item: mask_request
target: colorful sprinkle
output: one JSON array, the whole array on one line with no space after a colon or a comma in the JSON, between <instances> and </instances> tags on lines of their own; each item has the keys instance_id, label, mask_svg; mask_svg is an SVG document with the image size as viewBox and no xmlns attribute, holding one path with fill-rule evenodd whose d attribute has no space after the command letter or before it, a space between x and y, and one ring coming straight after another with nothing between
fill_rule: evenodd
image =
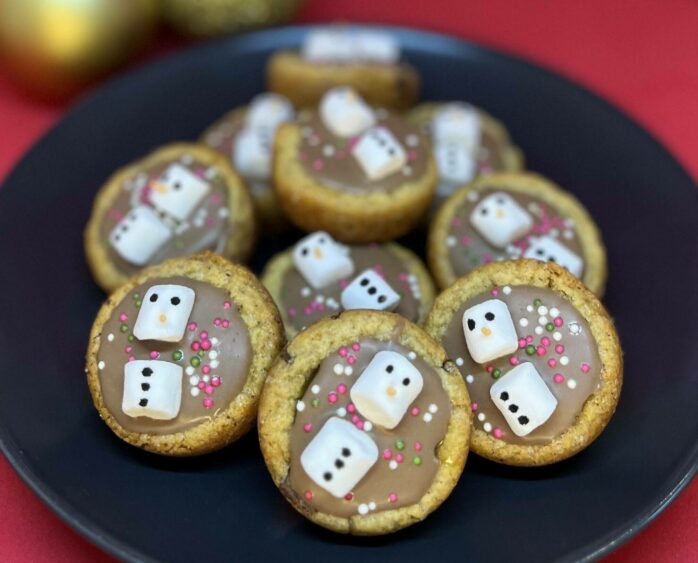
<instances>
[{"instance_id":1,"label":"colorful sprinkle","mask_svg":"<svg viewBox=\"0 0 698 563\"><path fill-rule=\"evenodd\" d=\"M563 383L565 379L563 375L560 373L556 373L553 377L554 382L558 384L559 384Z\"/></svg>"},{"instance_id":2,"label":"colorful sprinkle","mask_svg":"<svg viewBox=\"0 0 698 563\"><path fill-rule=\"evenodd\" d=\"M177 350L172 353L172 359L175 361L181 361L181 360L183 356L183 352L181 350Z\"/></svg>"},{"instance_id":3,"label":"colorful sprinkle","mask_svg":"<svg viewBox=\"0 0 698 563\"><path fill-rule=\"evenodd\" d=\"M422 464L422 460L421 456L417 455L415 455L412 460L414 465L416 465L418 466Z\"/></svg>"},{"instance_id":4,"label":"colorful sprinkle","mask_svg":"<svg viewBox=\"0 0 698 563\"><path fill-rule=\"evenodd\" d=\"M397 502L398 498L396 493L390 493L388 497L389 502L393 503Z\"/></svg>"},{"instance_id":5,"label":"colorful sprinkle","mask_svg":"<svg viewBox=\"0 0 698 563\"><path fill-rule=\"evenodd\" d=\"M197 367L199 367L201 363L201 359L197 356L193 356L190 360L191 365L196 368Z\"/></svg>"},{"instance_id":6,"label":"colorful sprinkle","mask_svg":"<svg viewBox=\"0 0 698 563\"><path fill-rule=\"evenodd\" d=\"M404 450L405 446L405 442L402 440L400 439L396 441L395 444L396 449L401 451Z\"/></svg>"},{"instance_id":7,"label":"colorful sprinkle","mask_svg":"<svg viewBox=\"0 0 698 563\"><path fill-rule=\"evenodd\" d=\"M527 345L525 349L526 354L530 356L532 356L536 351L535 347L532 345Z\"/></svg>"},{"instance_id":8,"label":"colorful sprinkle","mask_svg":"<svg viewBox=\"0 0 698 563\"><path fill-rule=\"evenodd\" d=\"M303 430L306 432L310 432L312 431L313 425L310 423L305 423L303 426Z\"/></svg>"},{"instance_id":9,"label":"colorful sprinkle","mask_svg":"<svg viewBox=\"0 0 698 563\"><path fill-rule=\"evenodd\" d=\"M590 370L590 365L587 363L585 362L580 365L580 368L583 373L588 373Z\"/></svg>"},{"instance_id":10,"label":"colorful sprinkle","mask_svg":"<svg viewBox=\"0 0 698 563\"><path fill-rule=\"evenodd\" d=\"M156 360L160 355L160 353L156 351L151 351L149 355L152 360Z\"/></svg>"},{"instance_id":11,"label":"colorful sprinkle","mask_svg":"<svg viewBox=\"0 0 698 563\"><path fill-rule=\"evenodd\" d=\"M214 404L214 402L212 398L208 397L203 400L203 406L208 409L212 408Z\"/></svg>"},{"instance_id":12,"label":"colorful sprinkle","mask_svg":"<svg viewBox=\"0 0 698 563\"><path fill-rule=\"evenodd\" d=\"M495 438L500 439L501 439L503 435L503 431L498 427L497 427L493 429L493 434Z\"/></svg>"},{"instance_id":13,"label":"colorful sprinkle","mask_svg":"<svg viewBox=\"0 0 698 563\"><path fill-rule=\"evenodd\" d=\"M311 405L315 408L317 408L320 404L320 399L316 397L311 400Z\"/></svg>"},{"instance_id":14,"label":"colorful sprinkle","mask_svg":"<svg viewBox=\"0 0 698 563\"><path fill-rule=\"evenodd\" d=\"M312 491L308 491L310 490L304 492L304 498L309 501L313 499L313 495Z\"/></svg>"},{"instance_id":15,"label":"colorful sprinkle","mask_svg":"<svg viewBox=\"0 0 698 563\"><path fill-rule=\"evenodd\" d=\"M498 379L502 374L501 370L497 368L498 369L494 369L491 374L494 379Z\"/></svg>"}]
</instances>

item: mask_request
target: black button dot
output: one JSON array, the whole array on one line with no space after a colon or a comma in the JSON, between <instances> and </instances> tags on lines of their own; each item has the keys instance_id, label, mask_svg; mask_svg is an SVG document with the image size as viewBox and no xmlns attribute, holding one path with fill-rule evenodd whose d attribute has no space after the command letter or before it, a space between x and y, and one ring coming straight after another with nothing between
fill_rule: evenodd
<instances>
[{"instance_id":1,"label":"black button dot","mask_svg":"<svg viewBox=\"0 0 698 563\"><path fill-rule=\"evenodd\" d=\"M388 365L387 367L386 365L385 371L388 373L392 373L394 369L394 366L392 365Z\"/></svg>"},{"instance_id":2,"label":"black button dot","mask_svg":"<svg viewBox=\"0 0 698 563\"><path fill-rule=\"evenodd\" d=\"M324 480L326 481L330 481L332 478L332 474L329 472L325 472L323 475Z\"/></svg>"},{"instance_id":3,"label":"black button dot","mask_svg":"<svg viewBox=\"0 0 698 563\"><path fill-rule=\"evenodd\" d=\"M387 299L388 298L384 295L380 295L378 298L378 302L380 303L384 303Z\"/></svg>"},{"instance_id":4,"label":"black button dot","mask_svg":"<svg viewBox=\"0 0 698 563\"><path fill-rule=\"evenodd\" d=\"M150 384L148 383L142 383L141 385L141 389L144 391L148 391L150 388Z\"/></svg>"},{"instance_id":5,"label":"black button dot","mask_svg":"<svg viewBox=\"0 0 698 563\"><path fill-rule=\"evenodd\" d=\"M504 391L500 394L500 399L503 401L508 401L509 397L508 392Z\"/></svg>"},{"instance_id":6,"label":"black button dot","mask_svg":"<svg viewBox=\"0 0 698 563\"><path fill-rule=\"evenodd\" d=\"M145 377L149 377L153 374L153 370L150 368L149 367L145 367L142 371L142 375Z\"/></svg>"},{"instance_id":7,"label":"black button dot","mask_svg":"<svg viewBox=\"0 0 698 563\"><path fill-rule=\"evenodd\" d=\"M485 319L489 321L490 321L494 320L495 316L493 313L489 312L488 311L485 315Z\"/></svg>"},{"instance_id":8,"label":"black button dot","mask_svg":"<svg viewBox=\"0 0 698 563\"><path fill-rule=\"evenodd\" d=\"M516 413L519 409L518 405L512 404L508 406L509 412Z\"/></svg>"},{"instance_id":9,"label":"black button dot","mask_svg":"<svg viewBox=\"0 0 698 563\"><path fill-rule=\"evenodd\" d=\"M368 278L364 278L360 281L360 285L363 287L364 287L369 284L369 280Z\"/></svg>"},{"instance_id":10,"label":"black button dot","mask_svg":"<svg viewBox=\"0 0 698 563\"><path fill-rule=\"evenodd\" d=\"M336 459L334 464L337 469L340 469L344 467L344 462L340 459Z\"/></svg>"},{"instance_id":11,"label":"black button dot","mask_svg":"<svg viewBox=\"0 0 698 563\"><path fill-rule=\"evenodd\" d=\"M304 247L301 251L301 255L305 256L307 255L309 251L308 248Z\"/></svg>"},{"instance_id":12,"label":"black button dot","mask_svg":"<svg viewBox=\"0 0 698 563\"><path fill-rule=\"evenodd\" d=\"M345 447L346 448L342 448L341 452L343 457L348 457L352 454L351 453L350 449Z\"/></svg>"},{"instance_id":13,"label":"black button dot","mask_svg":"<svg viewBox=\"0 0 698 563\"><path fill-rule=\"evenodd\" d=\"M402 380L402 384L405 386L408 386L410 384L410 380L409 378L405 378Z\"/></svg>"},{"instance_id":14,"label":"black button dot","mask_svg":"<svg viewBox=\"0 0 698 563\"><path fill-rule=\"evenodd\" d=\"M376 287L373 286L368 289L368 294L371 295L375 294L377 291Z\"/></svg>"},{"instance_id":15,"label":"black button dot","mask_svg":"<svg viewBox=\"0 0 698 563\"><path fill-rule=\"evenodd\" d=\"M148 403L148 399L144 399L146 398L139 400L139 406L144 407L146 407Z\"/></svg>"},{"instance_id":16,"label":"black button dot","mask_svg":"<svg viewBox=\"0 0 698 563\"><path fill-rule=\"evenodd\" d=\"M518 417L518 422L522 425L527 425L529 422L529 418L523 415Z\"/></svg>"}]
</instances>

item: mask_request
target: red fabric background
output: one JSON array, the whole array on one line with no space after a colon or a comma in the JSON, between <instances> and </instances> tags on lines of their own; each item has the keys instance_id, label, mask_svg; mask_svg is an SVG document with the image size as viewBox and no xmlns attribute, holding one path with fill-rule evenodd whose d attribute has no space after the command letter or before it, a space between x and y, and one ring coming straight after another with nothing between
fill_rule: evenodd
<instances>
[{"instance_id":1,"label":"red fabric background","mask_svg":"<svg viewBox=\"0 0 698 563\"><path fill-rule=\"evenodd\" d=\"M454 34L534 61L569 77L616 104L652 132L698 179L698 2L690 0L588 0L584 1L496 0L310 0L298 19L304 23L338 19L406 25ZM68 528L36 498L0 456L0 561L51 561L59 562L106 561L110 559ZM612 563L643 561L698 562L698 481L694 481L654 523L606 560ZM65 105L51 106L27 99L15 89L7 78L0 75L0 180L29 147L65 111ZM149 56L157 56L180 45L176 40L160 40Z\"/></svg>"}]
</instances>

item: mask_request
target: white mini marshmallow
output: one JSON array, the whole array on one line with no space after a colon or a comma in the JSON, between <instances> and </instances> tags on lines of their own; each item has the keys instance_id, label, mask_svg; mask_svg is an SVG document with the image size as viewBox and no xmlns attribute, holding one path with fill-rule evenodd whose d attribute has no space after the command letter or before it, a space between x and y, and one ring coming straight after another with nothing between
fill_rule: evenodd
<instances>
[{"instance_id":1,"label":"white mini marshmallow","mask_svg":"<svg viewBox=\"0 0 698 563\"><path fill-rule=\"evenodd\" d=\"M520 364L512 369L494 383L490 389L490 396L493 402L502 413L512 431L519 437L525 436L546 422L555 410L558 402L532 363L526 362Z\"/></svg>"},{"instance_id":2,"label":"white mini marshmallow","mask_svg":"<svg viewBox=\"0 0 698 563\"><path fill-rule=\"evenodd\" d=\"M317 63L344 63L353 61L356 57L355 38L352 32L342 28L327 28L311 31L307 34L301 48L301 56L305 59Z\"/></svg>"},{"instance_id":3,"label":"white mini marshmallow","mask_svg":"<svg viewBox=\"0 0 698 563\"><path fill-rule=\"evenodd\" d=\"M530 241L530 245L524 253L524 257L535 259L542 261L549 261L554 262L565 268L576 277L580 277L583 270L583 261L579 256L557 240L549 236L542 236L534 238Z\"/></svg>"},{"instance_id":4,"label":"white mini marshmallow","mask_svg":"<svg viewBox=\"0 0 698 563\"><path fill-rule=\"evenodd\" d=\"M181 366L170 362L154 360L135 360L126 363L124 367L124 385L122 401L122 412L131 417L146 417L157 420L171 420L178 415L181 404L183 370Z\"/></svg>"},{"instance_id":5,"label":"white mini marshmallow","mask_svg":"<svg viewBox=\"0 0 698 563\"><path fill-rule=\"evenodd\" d=\"M378 126L370 129L363 134L352 149L352 154L368 177L373 180L379 180L400 170L407 163L407 156L405 150L399 142L387 128Z\"/></svg>"},{"instance_id":6,"label":"white mini marshmallow","mask_svg":"<svg viewBox=\"0 0 698 563\"><path fill-rule=\"evenodd\" d=\"M399 303L401 298L386 281L373 270L374 269L368 268L360 274L342 291L340 299L344 310L359 309L386 310L393 310Z\"/></svg>"},{"instance_id":7,"label":"white mini marshmallow","mask_svg":"<svg viewBox=\"0 0 698 563\"><path fill-rule=\"evenodd\" d=\"M373 358L352 387L350 393L351 399L362 416L374 423L389 429L395 428L403 418L410 405L422 391L423 385L423 378L419 370L406 358L402 354L392 351L380 351Z\"/></svg>"},{"instance_id":8,"label":"white mini marshmallow","mask_svg":"<svg viewBox=\"0 0 698 563\"><path fill-rule=\"evenodd\" d=\"M256 180L268 180L271 176L271 163L273 136L267 129L259 129L243 128L237 135L234 142L233 153L233 162L236 168L244 177Z\"/></svg>"},{"instance_id":9,"label":"white mini marshmallow","mask_svg":"<svg viewBox=\"0 0 698 563\"><path fill-rule=\"evenodd\" d=\"M245 127L252 129L264 129L273 133L280 124L294 119L294 109L292 103L284 96L274 93L262 93L253 98L248 107L245 117Z\"/></svg>"},{"instance_id":10,"label":"white mini marshmallow","mask_svg":"<svg viewBox=\"0 0 698 563\"><path fill-rule=\"evenodd\" d=\"M459 144L469 152L475 154L480 145L481 133L481 125L480 118L476 109L466 104L458 103L449 103L441 107L435 114L432 120L432 135L436 143L446 143Z\"/></svg>"},{"instance_id":11,"label":"white mini marshmallow","mask_svg":"<svg viewBox=\"0 0 698 563\"><path fill-rule=\"evenodd\" d=\"M533 220L527 211L522 207L509 195L503 192L496 192L485 197L473 210L470 217L470 221L473 226L484 239L495 247L503 248L528 232L533 225Z\"/></svg>"},{"instance_id":12,"label":"white mini marshmallow","mask_svg":"<svg viewBox=\"0 0 698 563\"><path fill-rule=\"evenodd\" d=\"M461 145L452 143L437 143L434 147L434 153L440 178L448 182L460 184L469 182L477 175L477 162L473 155Z\"/></svg>"},{"instance_id":13,"label":"white mini marshmallow","mask_svg":"<svg viewBox=\"0 0 698 563\"><path fill-rule=\"evenodd\" d=\"M351 137L359 134L375 124L375 116L373 110L364 101L354 89L344 86L333 88L325 93L320 102L318 112L325 126L335 135L342 137Z\"/></svg>"},{"instance_id":14,"label":"white mini marshmallow","mask_svg":"<svg viewBox=\"0 0 698 563\"><path fill-rule=\"evenodd\" d=\"M300 462L307 476L337 499L345 497L368 472L378 459L378 448L370 436L349 422L337 417L332 417L324 425L302 452Z\"/></svg>"},{"instance_id":15,"label":"white mini marshmallow","mask_svg":"<svg viewBox=\"0 0 698 563\"><path fill-rule=\"evenodd\" d=\"M150 260L165 243L171 239L172 233L154 210L144 205L135 208L128 212L114 228L111 232L109 238L111 244L114 249L123 259L136 266L143 266Z\"/></svg>"},{"instance_id":16,"label":"white mini marshmallow","mask_svg":"<svg viewBox=\"0 0 698 563\"><path fill-rule=\"evenodd\" d=\"M391 35L382 31L370 30L360 30L356 32L354 40L354 50L356 54L356 58L361 61L385 64L391 64L397 62L400 58L400 46L397 40Z\"/></svg>"},{"instance_id":17,"label":"white mini marshmallow","mask_svg":"<svg viewBox=\"0 0 698 563\"><path fill-rule=\"evenodd\" d=\"M349 249L345 246L338 243L327 233L322 230L309 235L302 239L295 245L292 256L295 267L311 286L318 289L339 281L352 275L354 268L353 261L349 255Z\"/></svg>"},{"instance_id":18,"label":"white mini marshmallow","mask_svg":"<svg viewBox=\"0 0 698 563\"><path fill-rule=\"evenodd\" d=\"M464 311L462 322L467 348L474 361L483 364L516 351L518 347L518 340L513 321L507 306L503 301L496 299L491 299L480 304L472 306Z\"/></svg>"},{"instance_id":19,"label":"white mini marshmallow","mask_svg":"<svg viewBox=\"0 0 698 563\"><path fill-rule=\"evenodd\" d=\"M150 200L156 208L179 220L185 220L195 208L210 191L210 187L208 183L194 174L187 168L179 164L172 164L162 173L158 179L151 184Z\"/></svg>"},{"instance_id":20,"label":"white mini marshmallow","mask_svg":"<svg viewBox=\"0 0 698 563\"><path fill-rule=\"evenodd\" d=\"M149 288L142 300L137 319L133 329L134 336L140 340L155 340L169 342L179 342L182 338L195 301L195 292L191 288L179 285L156 285Z\"/></svg>"}]
</instances>

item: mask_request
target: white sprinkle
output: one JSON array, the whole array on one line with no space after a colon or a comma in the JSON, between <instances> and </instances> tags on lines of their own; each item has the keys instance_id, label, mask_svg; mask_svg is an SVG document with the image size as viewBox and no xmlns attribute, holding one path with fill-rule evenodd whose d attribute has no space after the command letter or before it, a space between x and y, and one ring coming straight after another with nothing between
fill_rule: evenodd
<instances>
[{"instance_id":1,"label":"white sprinkle","mask_svg":"<svg viewBox=\"0 0 698 563\"><path fill-rule=\"evenodd\" d=\"M432 418L432 414L430 413L426 413L423 415L423 419L425 423L427 423L431 422Z\"/></svg>"},{"instance_id":2,"label":"white sprinkle","mask_svg":"<svg viewBox=\"0 0 698 563\"><path fill-rule=\"evenodd\" d=\"M486 417L484 413L479 413L478 416L478 420L482 422L483 421L487 418Z\"/></svg>"},{"instance_id":3,"label":"white sprinkle","mask_svg":"<svg viewBox=\"0 0 698 563\"><path fill-rule=\"evenodd\" d=\"M428 409L430 413L434 414L438 411L438 407L437 405L432 403L432 404L429 405Z\"/></svg>"},{"instance_id":4,"label":"white sprinkle","mask_svg":"<svg viewBox=\"0 0 698 563\"><path fill-rule=\"evenodd\" d=\"M220 209L219 207L218 213L219 217L224 218L228 217L229 215L229 209L226 207L221 207Z\"/></svg>"},{"instance_id":5,"label":"white sprinkle","mask_svg":"<svg viewBox=\"0 0 698 563\"><path fill-rule=\"evenodd\" d=\"M391 460L389 463L389 467L392 471L393 470L397 469L398 465L397 461L395 460Z\"/></svg>"},{"instance_id":6,"label":"white sprinkle","mask_svg":"<svg viewBox=\"0 0 698 563\"><path fill-rule=\"evenodd\" d=\"M504 286L502 289L502 290L505 295L509 295L511 292L512 291L510 286Z\"/></svg>"},{"instance_id":7,"label":"white sprinkle","mask_svg":"<svg viewBox=\"0 0 698 563\"><path fill-rule=\"evenodd\" d=\"M376 509L376 503L372 501L368 503L369 509L372 511Z\"/></svg>"},{"instance_id":8,"label":"white sprinkle","mask_svg":"<svg viewBox=\"0 0 698 563\"><path fill-rule=\"evenodd\" d=\"M208 355L209 358L213 360L217 358L218 356L218 352L214 350L211 350Z\"/></svg>"},{"instance_id":9,"label":"white sprinkle","mask_svg":"<svg viewBox=\"0 0 698 563\"><path fill-rule=\"evenodd\" d=\"M539 324L544 326L545 325L548 323L548 318L545 316L540 316L538 320L538 322Z\"/></svg>"},{"instance_id":10,"label":"white sprinkle","mask_svg":"<svg viewBox=\"0 0 698 563\"><path fill-rule=\"evenodd\" d=\"M528 305L526 309L529 312L533 312L533 310L534 310L532 305Z\"/></svg>"},{"instance_id":11,"label":"white sprinkle","mask_svg":"<svg viewBox=\"0 0 698 563\"><path fill-rule=\"evenodd\" d=\"M576 388L577 382L576 384L576 380L572 379L568 379L567 382L567 386L571 389L572 389Z\"/></svg>"},{"instance_id":12,"label":"white sprinkle","mask_svg":"<svg viewBox=\"0 0 698 563\"><path fill-rule=\"evenodd\" d=\"M553 338L555 341L559 341L562 339L562 335L559 331L555 331L553 334Z\"/></svg>"},{"instance_id":13,"label":"white sprinkle","mask_svg":"<svg viewBox=\"0 0 698 563\"><path fill-rule=\"evenodd\" d=\"M316 301L319 303L324 303L325 299L326 298L322 295L318 295L315 297L315 301Z\"/></svg>"},{"instance_id":14,"label":"white sprinkle","mask_svg":"<svg viewBox=\"0 0 698 563\"><path fill-rule=\"evenodd\" d=\"M559 309L555 308L557 307L552 307L549 311L551 317L554 318L558 317L560 313Z\"/></svg>"},{"instance_id":15,"label":"white sprinkle","mask_svg":"<svg viewBox=\"0 0 698 563\"><path fill-rule=\"evenodd\" d=\"M543 327L541 326L536 326L534 330L534 332L538 335L542 334L543 332Z\"/></svg>"},{"instance_id":16,"label":"white sprinkle","mask_svg":"<svg viewBox=\"0 0 698 563\"><path fill-rule=\"evenodd\" d=\"M311 289L308 287L303 287L301 290L301 294L303 297L307 297L311 295Z\"/></svg>"},{"instance_id":17,"label":"white sprinkle","mask_svg":"<svg viewBox=\"0 0 698 563\"><path fill-rule=\"evenodd\" d=\"M365 421L364 424L364 431L369 432L373 429L373 426L371 422L369 421Z\"/></svg>"},{"instance_id":18,"label":"white sprinkle","mask_svg":"<svg viewBox=\"0 0 698 563\"><path fill-rule=\"evenodd\" d=\"M479 193L475 191L471 191L466 196L468 200L472 202L476 201L479 197Z\"/></svg>"},{"instance_id":19,"label":"white sprinkle","mask_svg":"<svg viewBox=\"0 0 698 563\"><path fill-rule=\"evenodd\" d=\"M333 368L334 373L337 375L341 375L344 371L344 366L340 363L336 363Z\"/></svg>"},{"instance_id":20,"label":"white sprinkle","mask_svg":"<svg viewBox=\"0 0 698 563\"><path fill-rule=\"evenodd\" d=\"M543 316L547 314L548 313L548 309L546 306L542 305L538 307L537 312L539 315Z\"/></svg>"},{"instance_id":21,"label":"white sprinkle","mask_svg":"<svg viewBox=\"0 0 698 563\"><path fill-rule=\"evenodd\" d=\"M569 364L569 358L566 356L562 356L559 360L561 365L565 366Z\"/></svg>"},{"instance_id":22,"label":"white sprinkle","mask_svg":"<svg viewBox=\"0 0 698 563\"><path fill-rule=\"evenodd\" d=\"M210 166L212 167L207 168L204 174L205 178L210 180L214 178L218 175L218 171L216 167Z\"/></svg>"},{"instance_id":23,"label":"white sprinkle","mask_svg":"<svg viewBox=\"0 0 698 563\"><path fill-rule=\"evenodd\" d=\"M456 246L457 242L457 240L455 236L449 236L448 238L447 236L446 242L447 246L451 248Z\"/></svg>"},{"instance_id":24,"label":"white sprinkle","mask_svg":"<svg viewBox=\"0 0 698 563\"><path fill-rule=\"evenodd\" d=\"M190 391L191 396L196 397L200 394L200 389L197 387L192 387L191 386Z\"/></svg>"},{"instance_id":25,"label":"white sprinkle","mask_svg":"<svg viewBox=\"0 0 698 563\"><path fill-rule=\"evenodd\" d=\"M98 364L98 368L99 370L103 370L105 366L105 362L104 361L100 361Z\"/></svg>"},{"instance_id":26,"label":"white sprinkle","mask_svg":"<svg viewBox=\"0 0 698 563\"><path fill-rule=\"evenodd\" d=\"M405 139L406 144L411 147L416 147L419 143L419 139L418 135L411 133L413 134L408 134Z\"/></svg>"},{"instance_id":27,"label":"white sprinkle","mask_svg":"<svg viewBox=\"0 0 698 563\"><path fill-rule=\"evenodd\" d=\"M214 345L218 344L219 340L217 337L212 337L210 339L213 345Z\"/></svg>"},{"instance_id":28,"label":"white sprinkle","mask_svg":"<svg viewBox=\"0 0 698 563\"><path fill-rule=\"evenodd\" d=\"M410 351L409 353L408 351L408 358L413 361L414 360L415 360L417 356L415 352L414 351Z\"/></svg>"},{"instance_id":29,"label":"white sprinkle","mask_svg":"<svg viewBox=\"0 0 698 563\"><path fill-rule=\"evenodd\" d=\"M492 426L491 423L487 422L483 425L483 427L486 432L490 432L492 430Z\"/></svg>"},{"instance_id":30,"label":"white sprinkle","mask_svg":"<svg viewBox=\"0 0 698 563\"><path fill-rule=\"evenodd\" d=\"M521 327L527 327L529 323L528 319L524 317L519 320L519 323Z\"/></svg>"},{"instance_id":31,"label":"white sprinkle","mask_svg":"<svg viewBox=\"0 0 698 563\"><path fill-rule=\"evenodd\" d=\"M462 357L458 357L455 361L456 365L459 366L459 367L464 365L464 361Z\"/></svg>"},{"instance_id":32,"label":"white sprinkle","mask_svg":"<svg viewBox=\"0 0 698 563\"><path fill-rule=\"evenodd\" d=\"M212 369L216 369L219 365L219 361L217 360L213 360L210 362L210 366Z\"/></svg>"},{"instance_id":33,"label":"white sprinkle","mask_svg":"<svg viewBox=\"0 0 698 563\"><path fill-rule=\"evenodd\" d=\"M303 412L305 409L305 405L304 401L300 400L297 403L296 408L298 412Z\"/></svg>"},{"instance_id":34,"label":"white sprinkle","mask_svg":"<svg viewBox=\"0 0 698 563\"><path fill-rule=\"evenodd\" d=\"M575 321L568 323L568 328L569 332L573 335L577 335L581 334L582 330L581 326Z\"/></svg>"},{"instance_id":35,"label":"white sprinkle","mask_svg":"<svg viewBox=\"0 0 698 563\"><path fill-rule=\"evenodd\" d=\"M336 411L338 416L342 417L346 416L347 413L346 408L342 407L341 407Z\"/></svg>"},{"instance_id":36,"label":"white sprinkle","mask_svg":"<svg viewBox=\"0 0 698 563\"><path fill-rule=\"evenodd\" d=\"M361 515L365 515L369 512L369 508L367 504L366 504L363 503L358 506L358 513Z\"/></svg>"},{"instance_id":37,"label":"white sprinkle","mask_svg":"<svg viewBox=\"0 0 698 563\"><path fill-rule=\"evenodd\" d=\"M107 340L110 342L112 342L114 339L114 335L115 334L111 333L107 336Z\"/></svg>"},{"instance_id":38,"label":"white sprinkle","mask_svg":"<svg viewBox=\"0 0 698 563\"><path fill-rule=\"evenodd\" d=\"M549 230L549 235L554 238L558 238L559 234L559 230L557 228L553 228Z\"/></svg>"},{"instance_id":39,"label":"white sprinkle","mask_svg":"<svg viewBox=\"0 0 698 563\"><path fill-rule=\"evenodd\" d=\"M574 233L572 230L568 229L567 229L563 231L563 236L564 238L569 240L573 238L574 237Z\"/></svg>"},{"instance_id":40,"label":"white sprinkle","mask_svg":"<svg viewBox=\"0 0 698 563\"><path fill-rule=\"evenodd\" d=\"M191 366L187 366L185 369L185 373L188 375L193 375L195 371L193 367Z\"/></svg>"},{"instance_id":41,"label":"white sprinkle","mask_svg":"<svg viewBox=\"0 0 698 563\"><path fill-rule=\"evenodd\" d=\"M202 378L202 380L206 383L208 383L210 380L210 376L208 375L204 375Z\"/></svg>"},{"instance_id":42,"label":"white sprinkle","mask_svg":"<svg viewBox=\"0 0 698 563\"><path fill-rule=\"evenodd\" d=\"M351 376L353 373L353 368L350 366L346 366L344 369L344 375L349 376Z\"/></svg>"},{"instance_id":43,"label":"white sprinkle","mask_svg":"<svg viewBox=\"0 0 698 563\"><path fill-rule=\"evenodd\" d=\"M322 148L323 155L327 157L331 157L335 152L335 147L331 145L327 144Z\"/></svg>"},{"instance_id":44,"label":"white sprinkle","mask_svg":"<svg viewBox=\"0 0 698 563\"><path fill-rule=\"evenodd\" d=\"M313 130L312 128L308 126L304 126L301 130L302 135L306 137L307 137L313 134Z\"/></svg>"},{"instance_id":45,"label":"white sprinkle","mask_svg":"<svg viewBox=\"0 0 698 563\"><path fill-rule=\"evenodd\" d=\"M195 386L199 383L200 379L199 376L195 375L191 375L189 380L190 384L194 386Z\"/></svg>"},{"instance_id":46,"label":"white sprinkle","mask_svg":"<svg viewBox=\"0 0 698 563\"><path fill-rule=\"evenodd\" d=\"M192 156L188 154L185 154L181 156L180 160L183 164L188 165L189 165L193 162L193 158Z\"/></svg>"},{"instance_id":47,"label":"white sprinkle","mask_svg":"<svg viewBox=\"0 0 698 563\"><path fill-rule=\"evenodd\" d=\"M320 391L320 386L316 384L311 387L311 392L314 394L318 394Z\"/></svg>"},{"instance_id":48,"label":"white sprinkle","mask_svg":"<svg viewBox=\"0 0 698 563\"><path fill-rule=\"evenodd\" d=\"M473 375L469 374L465 377L467 383L472 384L474 380L474 379Z\"/></svg>"}]
</instances>

